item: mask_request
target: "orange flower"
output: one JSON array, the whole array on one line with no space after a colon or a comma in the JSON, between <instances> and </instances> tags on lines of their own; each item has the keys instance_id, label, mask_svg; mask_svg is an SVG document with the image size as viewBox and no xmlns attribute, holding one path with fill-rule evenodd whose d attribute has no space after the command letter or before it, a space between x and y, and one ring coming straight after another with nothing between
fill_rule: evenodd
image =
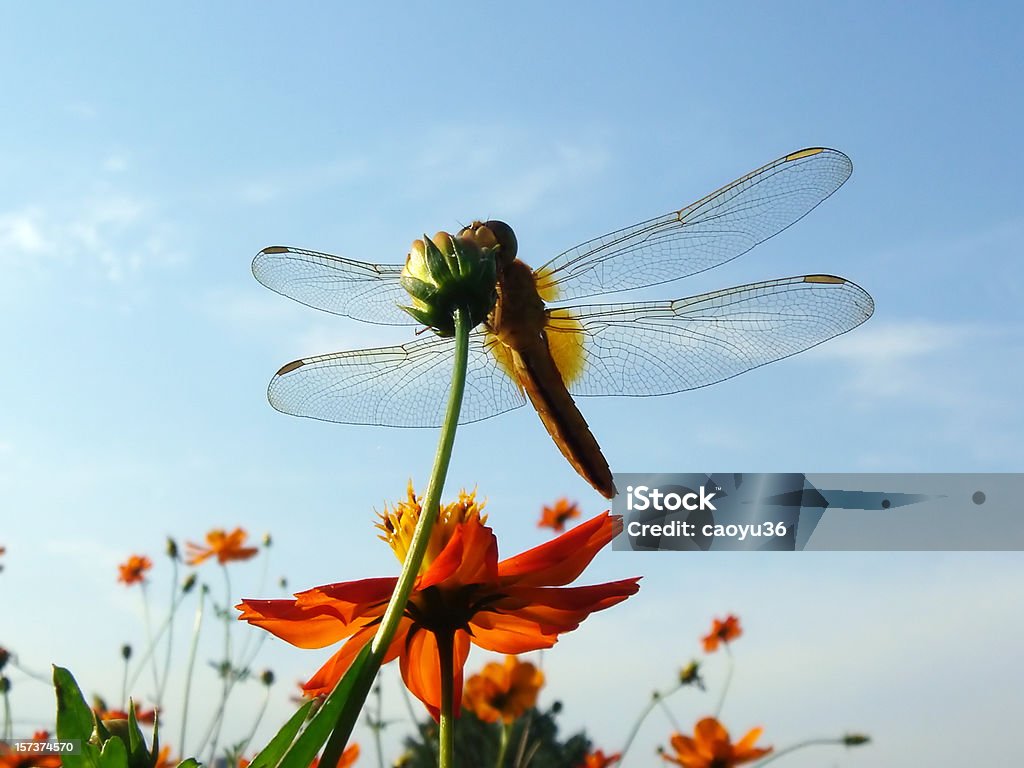
<instances>
[{"instance_id":1,"label":"orange flower","mask_svg":"<svg viewBox=\"0 0 1024 768\"><path fill-rule=\"evenodd\" d=\"M127 562L119 565L119 575L118 580L127 585L143 582L145 579L145 573L152 568L152 561L146 556L131 555Z\"/></svg>"},{"instance_id":2,"label":"orange flower","mask_svg":"<svg viewBox=\"0 0 1024 768\"><path fill-rule=\"evenodd\" d=\"M224 564L230 561L238 561L250 559L259 552L257 547L242 547L247 537L247 532L238 526L232 532L228 533L222 529L216 529L209 531L206 535L207 547L203 547L192 542L187 542L187 547L189 552L187 561L188 565L198 565L211 557L216 556L220 564Z\"/></svg>"},{"instance_id":3,"label":"orange flower","mask_svg":"<svg viewBox=\"0 0 1024 768\"><path fill-rule=\"evenodd\" d=\"M564 497L557 501L553 507L549 506L544 506L542 510L542 515L537 527L546 527L551 529L556 532L561 532L565 529L565 525L568 520L580 517L580 511L576 502L570 502Z\"/></svg>"},{"instance_id":4,"label":"orange flower","mask_svg":"<svg viewBox=\"0 0 1024 768\"><path fill-rule=\"evenodd\" d=\"M531 663L521 662L513 655L507 655L504 663L491 662L485 665L481 673L470 677L466 684L463 696L463 707L472 711L481 721L496 722L500 719L507 724L511 723L535 706L539 691L544 682L544 674Z\"/></svg>"},{"instance_id":5,"label":"orange flower","mask_svg":"<svg viewBox=\"0 0 1024 768\"><path fill-rule=\"evenodd\" d=\"M601 749L586 755L582 764L578 768L607 768L618 762L621 758L621 754L617 753L606 756Z\"/></svg>"},{"instance_id":6,"label":"orange flower","mask_svg":"<svg viewBox=\"0 0 1024 768\"><path fill-rule=\"evenodd\" d=\"M386 663L398 657L405 683L437 719L440 699L438 636L454 638L454 690L463 690L463 669L471 643L496 653L516 654L553 646L561 633L573 630L590 614L617 604L638 590L637 578L586 587L564 587L578 577L594 557L622 528L621 519L605 513L542 545L499 563L496 538L473 495L462 493L457 501L443 507L433 528L424 561L398 629L382 660ZM322 586L296 594L296 600L245 600L239 605L242 618L301 648L318 648L349 639L303 687L313 695L331 691L362 648L371 640L398 579L373 578ZM380 515L379 529L399 559L403 559L422 508L410 486L407 500Z\"/></svg>"},{"instance_id":7,"label":"orange flower","mask_svg":"<svg viewBox=\"0 0 1024 768\"><path fill-rule=\"evenodd\" d=\"M156 762L153 768L175 768L180 762L179 760L170 758L170 745L164 745L160 747Z\"/></svg>"},{"instance_id":8,"label":"orange flower","mask_svg":"<svg viewBox=\"0 0 1024 768\"><path fill-rule=\"evenodd\" d=\"M688 768L731 768L758 759L772 751L772 747L762 748L753 746L762 733L763 728L753 728L735 745L731 743L727 730L713 716L700 720L696 725L693 739L678 733L672 736L670 743L676 754L672 756L662 751L663 760Z\"/></svg>"},{"instance_id":9,"label":"orange flower","mask_svg":"<svg viewBox=\"0 0 1024 768\"><path fill-rule=\"evenodd\" d=\"M723 621L718 619L714 619L712 629L710 633L702 639L705 652L711 653L717 650L720 643L728 643L742 635L742 631L739 624L739 619L734 615L730 615Z\"/></svg>"},{"instance_id":10,"label":"orange flower","mask_svg":"<svg viewBox=\"0 0 1024 768\"><path fill-rule=\"evenodd\" d=\"M60 768L61 760L59 754L48 752L15 752L11 746L5 742L0 742L0 768ZM34 742L47 742L50 738L49 731L36 731L30 740Z\"/></svg>"}]
</instances>

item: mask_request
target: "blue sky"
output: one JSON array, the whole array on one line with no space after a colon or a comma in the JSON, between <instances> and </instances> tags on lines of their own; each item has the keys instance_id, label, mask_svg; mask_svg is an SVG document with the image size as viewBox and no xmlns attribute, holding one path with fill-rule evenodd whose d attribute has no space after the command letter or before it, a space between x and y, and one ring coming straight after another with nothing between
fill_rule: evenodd
<instances>
[{"instance_id":1,"label":"blue sky","mask_svg":"<svg viewBox=\"0 0 1024 768\"><path fill-rule=\"evenodd\" d=\"M240 525L274 534L273 564L296 588L394 571L392 553L371 541L372 510L401 495L408 477L423 486L437 437L430 431L343 427L282 416L266 404L265 385L278 366L298 356L408 340L408 331L373 327L315 312L265 290L248 273L253 254L271 243L303 246L369 261L400 262L412 238L479 218L500 217L515 226L523 259L535 265L583 240L681 206L762 164L803 146L836 146L855 161L852 180L797 226L731 264L664 289L662 299L793 274L825 272L847 276L872 293L878 309L866 326L808 353L704 390L660 399L587 399L584 412L615 471L1022 471L1024 425L1019 393L1024 348L1020 145L1021 11L1015 4L749 4L721 9L669 2L637 6L525 4L287 8L244 4L83 7L40 4L0 9L5 117L0 123L0 343L7 372L0 387L0 545L5 545L0 642L37 669L55 661L72 666L91 690L117 679L117 647L140 632L137 596L114 588L115 565L133 551L160 552L165 534L195 539L210 527ZM1011 654L1023 638L1020 553L651 555L608 552L596 561L590 581L644 574L642 593L565 640L543 660L568 728L586 725L599 745L613 750L626 736L617 705L636 706L691 656L711 616L737 611L748 628L724 719L735 732L762 723L771 744L859 728L877 737L869 752L794 757L788 765L1004 764L1022 676ZM479 485L505 553L542 541L533 523L542 504L567 494L595 514L605 505L564 463L526 409L460 430L449 488ZM286 681L311 673L322 656L268 640L265 660ZM15 678L15 710L33 722L50 717L47 689ZM634 766L668 738L667 723L651 721L635 747ZM679 717L694 719L713 703L680 702ZM257 584L258 566L242 566L236 584ZM285 716L284 684L270 718Z\"/></svg>"}]
</instances>

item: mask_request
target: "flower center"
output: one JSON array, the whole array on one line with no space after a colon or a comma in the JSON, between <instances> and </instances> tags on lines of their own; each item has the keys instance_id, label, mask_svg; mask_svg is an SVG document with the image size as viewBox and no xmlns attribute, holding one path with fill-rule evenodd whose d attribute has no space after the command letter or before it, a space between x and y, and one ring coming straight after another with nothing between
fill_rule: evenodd
<instances>
[{"instance_id":1,"label":"flower center","mask_svg":"<svg viewBox=\"0 0 1024 768\"><path fill-rule=\"evenodd\" d=\"M416 495L410 481L405 500L400 501L392 508L385 507L384 513L379 513L380 522L375 525L383 533L378 537L389 544L399 561L403 563L410 547L412 536L423 510L420 499ZM457 500L441 507L439 517L433 527L420 573L424 572L445 547L459 525L477 518L481 524L486 522L486 515L480 515L485 503L476 501L475 492L461 491Z\"/></svg>"}]
</instances>

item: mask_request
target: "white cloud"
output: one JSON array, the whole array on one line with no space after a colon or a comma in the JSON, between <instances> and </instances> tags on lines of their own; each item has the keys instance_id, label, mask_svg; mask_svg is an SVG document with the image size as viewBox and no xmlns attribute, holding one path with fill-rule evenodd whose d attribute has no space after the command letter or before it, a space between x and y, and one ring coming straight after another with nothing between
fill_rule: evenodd
<instances>
[{"instance_id":1,"label":"white cloud","mask_svg":"<svg viewBox=\"0 0 1024 768\"><path fill-rule=\"evenodd\" d=\"M28 270L45 272L48 267L59 266L63 268L78 266L95 269L100 276L111 282L122 283L150 268L174 266L184 261L185 255L172 245L168 227L142 198L120 193L105 193L57 204L46 208L36 206L0 213L0 258L17 259L22 276Z\"/></svg>"},{"instance_id":2,"label":"white cloud","mask_svg":"<svg viewBox=\"0 0 1024 768\"><path fill-rule=\"evenodd\" d=\"M940 381L935 378L935 366L948 365L949 358L958 355L971 340L989 334L983 326L946 324L925 320L912 320L907 322L872 323L818 348L817 355L847 361L853 373L849 384L858 395L874 399L901 398L927 399L937 403L947 403L950 398L959 399L951 390L953 376Z\"/></svg>"},{"instance_id":3,"label":"white cloud","mask_svg":"<svg viewBox=\"0 0 1024 768\"><path fill-rule=\"evenodd\" d=\"M51 244L43 233L42 214L38 209L30 208L0 214L0 250L17 254L36 254L45 252L51 249Z\"/></svg>"}]
</instances>

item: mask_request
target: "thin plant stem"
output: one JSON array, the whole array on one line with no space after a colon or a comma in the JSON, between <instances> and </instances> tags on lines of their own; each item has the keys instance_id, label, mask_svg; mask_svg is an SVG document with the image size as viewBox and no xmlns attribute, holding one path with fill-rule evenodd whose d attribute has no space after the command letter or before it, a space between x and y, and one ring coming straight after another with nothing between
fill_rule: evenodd
<instances>
[{"instance_id":1,"label":"thin plant stem","mask_svg":"<svg viewBox=\"0 0 1024 768\"><path fill-rule=\"evenodd\" d=\"M438 650L441 690L439 739L440 749L439 768L454 768L454 720L455 716L453 691L454 685L454 634L450 629L435 633Z\"/></svg>"},{"instance_id":2,"label":"thin plant stem","mask_svg":"<svg viewBox=\"0 0 1024 768\"><path fill-rule=\"evenodd\" d=\"M521 768L528 763L528 759L524 760L529 733L532 722L532 711L527 714L517 749L514 765L517 768ZM532 754L535 749L531 750L531 760Z\"/></svg>"},{"instance_id":3,"label":"thin plant stem","mask_svg":"<svg viewBox=\"0 0 1024 768\"><path fill-rule=\"evenodd\" d=\"M657 691L652 692L651 698L647 703L634 723L620 752L620 765L624 764L625 758L643 723L648 716L659 703L663 699L673 694L682 688L682 684L679 684L664 694Z\"/></svg>"},{"instance_id":4,"label":"thin plant stem","mask_svg":"<svg viewBox=\"0 0 1024 768\"><path fill-rule=\"evenodd\" d=\"M169 677L172 653L174 624L173 620L178 606L180 606L178 576L178 557L172 557L171 597L166 624L167 629L166 650L163 671L155 697L154 704L158 710L162 709L164 694Z\"/></svg>"},{"instance_id":5,"label":"thin plant stem","mask_svg":"<svg viewBox=\"0 0 1024 768\"><path fill-rule=\"evenodd\" d=\"M507 724L502 720L498 752L495 764L495 768L502 768L510 737L511 724Z\"/></svg>"},{"instance_id":6,"label":"thin plant stem","mask_svg":"<svg viewBox=\"0 0 1024 768\"><path fill-rule=\"evenodd\" d=\"M416 579L419 573L430 539L430 533L438 515L440 499L451 458L464 391L468 357L470 323L468 311L460 308L454 311L455 331L455 357L447 407L431 476L418 522L410 542L408 552L396 586L370 647L370 655L358 671L359 675L354 682L351 694L353 700L364 701L403 616ZM321 761L324 768L335 768L354 726L357 715L344 708L326 745Z\"/></svg>"},{"instance_id":7,"label":"thin plant stem","mask_svg":"<svg viewBox=\"0 0 1024 768\"><path fill-rule=\"evenodd\" d=\"M232 656L232 631L233 624L230 614L230 607L232 603L232 589L229 571L226 563L221 563L221 568L224 576L225 588L225 598L223 619L225 628L224 637L224 658L222 662L220 672L222 676L222 694L217 713L200 750L212 733L212 741L210 747L210 763L214 763L226 711L228 699L232 690L235 671Z\"/></svg>"},{"instance_id":8,"label":"thin plant stem","mask_svg":"<svg viewBox=\"0 0 1024 768\"><path fill-rule=\"evenodd\" d=\"M664 697L659 697L657 702L663 711L670 724L676 732L681 732L680 726L674 715L665 701Z\"/></svg>"},{"instance_id":9,"label":"thin plant stem","mask_svg":"<svg viewBox=\"0 0 1024 768\"><path fill-rule=\"evenodd\" d=\"M430 750L432 755L436 761L437 753L434 740L430 735L427 727L418 721L415 714L410 694L403 681L399 677L399 687L402 693L403 699L408 715L413 726L419 733L424 743Z\"/></svg>"},{"instance_id":10,"label":"thin plant stem","mask_svg":"<svg viewBox=\"0 0 1024 768\"><path fill-rule=\"evenodd\" d=\"M267 633L246 633L243 643L238 655L240 662L240 668L244 669L248 667L249 663L243 663L242 660L247 659L254 660L258 652L258 648L249 653L249 647L251 642L256 642L262 645L261 641L267 636ZM270 545L264 544L262 551L262 566L260 578L258 582L258 587L252 594L262 594L265 590L269 570L270 554Z\"/></svg>"},{"instance_id":11,"label":"thin plant stem","mask_svg":"<svg viewBox=\"0 0 1024 768\"><path fill-rule=\"evenodd\" d=\"M732 680L735 665L733 656L727 641L724 646L729 661L726 679L717 706L715 710L714 717L718 719L723 708L726 696Z\"/></svg>"},{"instance_id":12,"label":"thin plant stem","mask_svg":"<svg viewBox=\"0 0 1024 768\"><path fill-rule=\"evenodd\" d=\"M245 739L240 749L240 753L244 753L255 736L257 730L267 710L270 698L270 685L265 685L265 694L259 711L248 736Z\"/></svg>"},{"instance_id":13,"label":"thin plant stem","mask_svg":"<svg viewBox=\"0 0 1024 768\"><path fill-rule=\"evenodd\" d=\"M5 740L11 740L13 737L13 724L9 693L6 687L3 693L4 711L4 722L3 735Z\"/></svg>"},{"instance_id":14,"label":"thin plant stem","mask_svg":"<svg viewBox=\"0 0 1024 768\"><path fill-rule=\"evenodd\" d=\"M149 659L153 677L154 689L153 695L155 696L160 687L159 678L159 673L155 657L153 653L155 646L154 634L152 629L151 617L148 596L147 583L144 579L140 585L141 589L140 591L143 599L144 621L148 647L146 653Z\"/></svg>"},{"instance_id":15,"label":"thin plant stem","mask_svg":"<svg viewBox=\"0 0 1024 768\"><path fill-rule=\"evenodd\" d=\"M134 687L146 665L152 659L155 649L155 645L150 644L139 658L135 671L129 680L128 687L130 689ZM166 617L154 636L154 640L157 644L167 630L169 630L173 617L175 611L184 599L185 593L180 591L177 598L177 604L170 614Z\"/></svg>"},{"instance_id":16,"label":"thin plant stem","mask_svg":"<svg viewBox=\"0 0 1024 768\"><path fill-rule=\"evenodd\" d=\"M378 680L374 690L376 701L376 718L371 722L371 726L374 738L375 749L377 758L378 768L384 768L384 764L382 740L383 721L382 720L382 692L381 687L380 676L378 673Z\"/></svg>"},{"instance_id":17,"label":"thin plant stem","mask_svg":"<svg viewBox=\"0 0 1024 768\"><path fill-rule=\"evenodd\" d=\"M128 699L127 691L128 689L128 675L130 662L130 658L125 655L123 658L123 666L122 685L120 701L120 706L126 710L128 705L127 703Z\"/></svg>"},{"instance_id":18,"label":"thin plant stem","mask_svg":"<svg viewBox=\"0 0 1024 768\"><path fill-rule=\"evenodd\" d=\"M204 584L200 589L200 594L193 626L193 633L186 670L186 676L179 743L179 750L182 755L186 754L186 736L191 688L196 657L200 630L202 624L205 600L207 589Z\"/></svg>"},{"instance_id":19,"label":"thin plant stem","mask_svg":"<svg viewBox=\"0 0 1024 768\"><path fill-rule=\"evenodd\" d=\"M17 669L29 678L52 688L53 686L52 680L48 678L43 674L27 668L20 662L16 656L12 654L8 663L14 668Z\"/></svg>"},{"instance_id":20,"label":"thin plant stem","mask_svg":"<svg viewBox=\"0 0 1024 768\"><path fill-rule=\"evenodd\" d=\"M845 745L844 739L840 738L820 738L818 739L810 739L775 752L755 764L755 768L760 768L786 755L803 748L811 746L822 745Z\"/></svg>"}]
</instances>

